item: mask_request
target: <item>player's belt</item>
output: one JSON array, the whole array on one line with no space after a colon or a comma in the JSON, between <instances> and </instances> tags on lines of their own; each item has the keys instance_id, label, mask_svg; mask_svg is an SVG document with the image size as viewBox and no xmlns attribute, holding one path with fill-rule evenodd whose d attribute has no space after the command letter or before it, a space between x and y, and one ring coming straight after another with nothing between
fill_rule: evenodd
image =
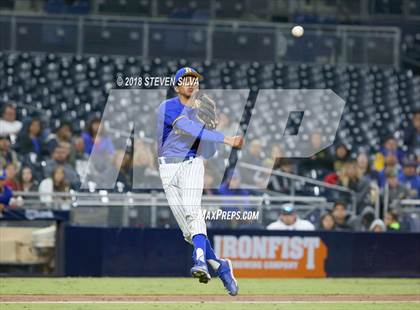
<instances>
[{"instance_id":1,"label":"player's belt","mask_svg":"<svg viewBox=\"0 0 420 310\"><path fill-rule=\"evenodd\" d=\"M190 160L196 158L193 156L189 156L184 158L182 157L159 157L158 159L158 163L161 164L168 164L179 163Z\"/></svg>"}]
</instances>

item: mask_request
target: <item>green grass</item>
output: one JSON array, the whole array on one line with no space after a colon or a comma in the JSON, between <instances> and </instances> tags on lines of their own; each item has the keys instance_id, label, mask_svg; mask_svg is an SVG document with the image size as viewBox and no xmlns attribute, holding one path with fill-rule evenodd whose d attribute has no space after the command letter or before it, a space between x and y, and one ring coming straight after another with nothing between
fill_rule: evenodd
<instances>
[{"instance_id":1,"label":"green grass","mask_svg":"<svg viewBox=\"0 0 420 310\"><path fill-rule=\"evenodd\" d=\"M225 294L223 287L218 279L214 279L207 285L203 285L189 278L0 278L0 295L11 294L62 294L135 295L202 295ZM307 310L342 310L346 309L359 310L380 310L403 310L420 309L420 303L376 302L355 303L351 302L303 303L215 303L210 302L196 303L166 303L162 302L146 304L142 303L135 304L123 303L100 303L92 304L80 302L70 304L24 303L20 304L6 303L0 303L0 310L124 310L145 309L158 310L169 309L190 310L194 309L205 310L217 310L221 309L238 310L264 310L268 309ZM239 279L241 295L311 295L385 295L420 294L420 279L257 279Z\"/></svg>"},{"instance_id":2,"label":"green grass","mask_svg":"<svg viewBox=\"0 0 420 310\"><path fill-rule=\"evenodd\" d=\"M86 294L139 295L203 295L224 294L223 286L218 279L213 279L206 285L201 284L189 278L0 278L0 294ZM278 295L301 294L338 294L342 295L351 294L377 295L390 294L420 294L420 279L239 279L240 291L241 295Z\"/></svg>"}]
</instances>

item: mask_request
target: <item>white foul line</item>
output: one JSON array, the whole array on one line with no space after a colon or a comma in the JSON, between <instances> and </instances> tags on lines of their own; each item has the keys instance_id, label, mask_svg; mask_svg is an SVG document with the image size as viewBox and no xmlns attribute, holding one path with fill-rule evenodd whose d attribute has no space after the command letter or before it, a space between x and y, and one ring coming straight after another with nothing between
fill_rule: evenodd
<instances>
[{"instance_id":1,"label":"white foul line","mask_svg":"<svg viewBox=\"0 0 420 310\"><path fill-rule=\"evenodd\" d=\"M201 304L205 303L212 304L276 304L337 304L346 303L353 304L351 303L360 304L381 304L404 303L420 303L420 301L397 301L399 300L391 301L379 301L375 300L371 301L364 300L358 301L347 301L343 300L339 301L185 301L179 300L181 301L1 301L0 304Z\"/></svg>"}]
</instances>

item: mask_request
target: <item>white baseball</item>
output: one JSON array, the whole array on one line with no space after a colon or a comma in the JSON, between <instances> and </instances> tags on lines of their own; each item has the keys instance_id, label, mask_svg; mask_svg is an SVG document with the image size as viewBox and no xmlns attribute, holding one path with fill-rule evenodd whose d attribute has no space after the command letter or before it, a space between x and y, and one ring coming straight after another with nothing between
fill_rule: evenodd
<instances>
[{"instance_id":1,"label":"white baseball","mask_svg":"<svg viewBox=\"0 0 420 310\"><path fill-rule=\"evenodd\" d=\"M301 26L294 26L291 31L292 35L296 37L301 37L304 33L304 28Z\"/></svg>"}]
</instances>

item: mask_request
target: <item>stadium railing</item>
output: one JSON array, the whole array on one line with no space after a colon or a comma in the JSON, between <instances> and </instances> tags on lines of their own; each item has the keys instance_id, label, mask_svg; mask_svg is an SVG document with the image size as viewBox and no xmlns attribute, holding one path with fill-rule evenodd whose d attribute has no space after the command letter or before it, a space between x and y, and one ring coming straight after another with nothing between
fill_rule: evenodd
<instances>
[{"instance_id":1,"label":"stadium railing","mask_svg":"<svg viewBox=\"0 0 420 310\"><path fill-rule=\"evenodd\" d=\"M133 208L144 208L148 209L147 215L149 218L145 221L149 227L156 227L158 215L158 208L168 208L167 198L162 191L152 191L148 193L135 193L131 192L123 193L113 193L105 190L101 190L93 193L77 192L73 191L68 193L47 193L15 191L13 199L11 204L16 207L32 209L44 209L67 210L71 212L77 212L82 209L92 208L96 210L99 208L117 208L121 214L121 222L123 226L127 226L129 222L130 212ZM271 196L264 193L259 196L245 196L211 195L203 195L202 202L203 209L214 211L220 209L229 210L230 207L236 210L249 211L259 211L258 222L263 223L264 212L277 212L284 203L292 202L301 216L305 217L317 209L320 213L324 212L329 205L325 197L314 197L283 195ZM48 202L43 202L44 197L52 197Z\"/></svg>"},{"instance_id":2,"label":"stadium railing","mask_svg":"<svg viewBox=\"0 0 420 310\"><path fill-rule=\"evenodd\" d=\"M278 170L274 170L267 168L247 163L238 163L243 168L253 170L253 171L276 176L287 178L293 181L291 184L291 190L292 196L295 192L296 182L298 182L311 185L315 187L327 189L331 190L351 196L351 207L349 211L355 214L356 212L356 193L353 191L345 187L328 183L318 180L294 174L288 173Z\"/></svg>"},{"instance_id":3,"label":"stadium railing","mask_svg":"<svg viewBox=\"0 0 420 310\"><path fill-rule=\"evenodd\" d=\"M398 68L400 61L400 47L401 33L398 27L311 24L305 25L305 34L301 37L292 36L290 30L293 25L287 23L255 22L220 20L203 21L139 17L135 18L129 17L99 15L79 16L0 12L0 27L2 33L1 50L12 51L47 52L66 54L140 56L144 59L152 57L217 60L226 59L234 59L238 61L285 62L299 62L327 64L342 64L390 66ZM264 48L255 49L256 45Z\"/></svg>"}]
</instances>

